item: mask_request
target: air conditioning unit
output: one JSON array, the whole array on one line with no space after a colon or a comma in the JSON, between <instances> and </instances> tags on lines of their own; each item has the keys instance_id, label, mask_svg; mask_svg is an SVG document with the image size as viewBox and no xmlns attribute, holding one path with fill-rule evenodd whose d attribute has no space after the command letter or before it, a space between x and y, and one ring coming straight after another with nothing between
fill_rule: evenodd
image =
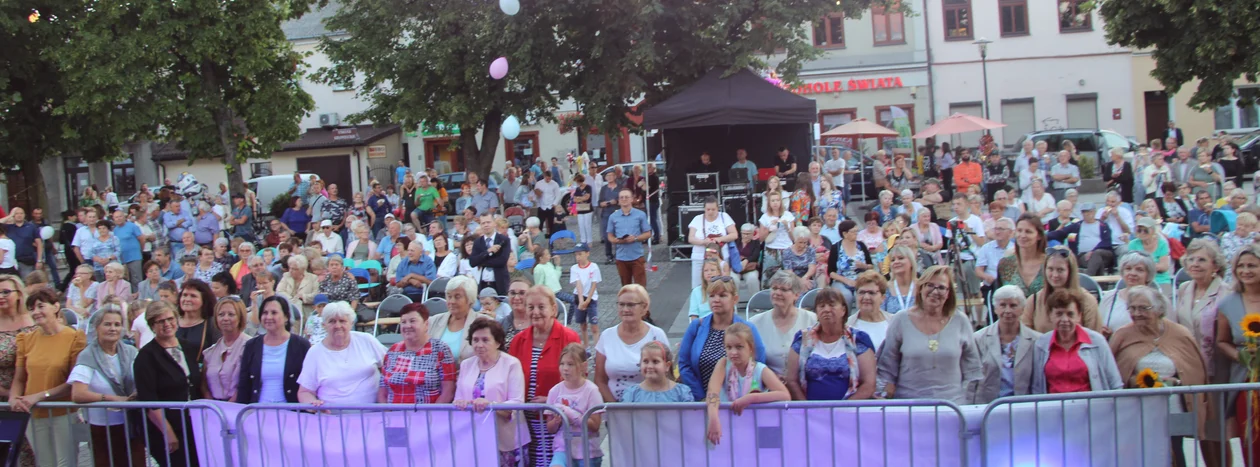
<instances>
[{"instance_id":1,"label":"air conditioning unit","mask_svg":"<svg viewBox=\"0 0 1260 467\"><path fill-rule=\"evenodd\" d=\"M341 121L338 113L328 113L324 114L319 114L319 122L321 127L334 127L340 125Z\"/></svg>"}]
</instances>

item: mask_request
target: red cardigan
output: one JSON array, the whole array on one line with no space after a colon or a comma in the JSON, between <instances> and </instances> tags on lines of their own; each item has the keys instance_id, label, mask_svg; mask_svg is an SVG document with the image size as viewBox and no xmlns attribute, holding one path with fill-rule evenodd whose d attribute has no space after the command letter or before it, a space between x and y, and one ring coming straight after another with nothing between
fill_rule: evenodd
<instances>
[{"instance_id":1,"label":"red cardigan","mask_svg":"<svg viewBox=\"0 0 1260 467\"><path fill-rule=\"evenodd\" d=\"M576 332L555 320L538 362L537 381L535 397L545 397L553 387L562 381L559 371L559 357L564 347L571 343L582 343ZM524 379L524 387L529 388L529 376L533 368L532 361L533 325L518 333L513 339L509 347L509 354L521 361Z\"/></svg>"}]
</instances>

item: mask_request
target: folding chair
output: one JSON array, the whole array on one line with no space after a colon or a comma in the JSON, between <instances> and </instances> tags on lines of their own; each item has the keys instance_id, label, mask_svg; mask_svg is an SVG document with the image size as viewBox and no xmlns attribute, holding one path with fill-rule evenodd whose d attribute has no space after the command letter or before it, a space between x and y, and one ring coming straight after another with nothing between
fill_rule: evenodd
<instances>
[{"instance_id":1,"label":"folding chair","mask_svg":"<svg viewBox=\"0 0 1260 467\"><path fill-rule=\"evenodd\" d=\"M575 251L572 247L558 250L555 249L555 243L560 240L566 239L572 241L576 245L577 241L576 236L572 231L566 230L561 230L552 234L549 240L549 244L552 250L551 252L553 256L558 255L571 254Z\"/></svg>"},{"instance_id":2,"label":"folding chair","mask_svg":"<svg viewBox=\"0 0 1260 467\"><path fill-rule=\"evenodd\" d=\"M403 341L403 335L396 333L389 333L376 336L379 342L387 348L392 346L398 343Z\"/></svg>"},{"instance_id":3,"label":"folding chair","mask_svg":"<svg viewBox=\"0 0 1260 467\"><path fill-rule=\"evenodd\" d=\"M796 307L812 311L815 309L815 300L820 290L819 287L805 292L798 300Z\"/></svg>"},{"instance_id":4,"label":"folding chair","mask_svg":"<svg viewBox=\"0 0 1260 467\"><path fill-rule=\"evenodd\" d=\"M429 311L430 317L439 314L448 312L446 300L441 298L431 298L424 301L423 304Z\"/></svg>"},{"instance_id":5,"label":"folding chair","mask_svg":"<svg viewBox=\"0 0 1260 467\"><path fill-rule=\"evenodd\" d=\"M372 323L373 325L373 335L377 335L380 326L379 321L383 318L393 318L398 316L400 311L404 306L413 302L410 298L405 295L399 294L395 294L387 297L378 305L375 318Z\"/></svg>"},{"instance_id":6,"label":"folding chair","mask_svg":"<svg viewBox=\"0 0 1260 467\"><path fill-rule=\"evenodd\" d=\"M429 284L425 289L425 293L423 299L426 302L433 298L444 298L446 285L449 281L449 278L442 278L440 277Z\"/></svg>"},{"instance_id":7,"label":"folding chair","mask_svg":"<svg viewBox=\"0 0 1260 467\"><path fill-rule=\"evenodd\" d=\"M1084 274L1080 274L1080 286L1093 295L1097 301L1101 302L1101 286L1091 277Z\"/></svg>"},{"instance_id":8,"label":"folding chair","mask_svg":"<svg viewBox=\"0 0 1260 467\"><path fill-rule=\"evenodd\" d=\"M753 310L755 310L759 313L773 308L773 304L770 297L770 290L761 290L752 296L749 300L745 308L745 320L749 319Z\"/></svg>"}]
</instances>

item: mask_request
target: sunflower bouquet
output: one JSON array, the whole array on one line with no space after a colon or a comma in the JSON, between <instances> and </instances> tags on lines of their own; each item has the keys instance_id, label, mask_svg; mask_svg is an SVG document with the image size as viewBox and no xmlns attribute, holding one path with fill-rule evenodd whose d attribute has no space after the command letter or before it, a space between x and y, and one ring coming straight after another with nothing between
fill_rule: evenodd
<instances>
[{"instance_id":1,"label":"sunflower bouquet","mask_svg":"<svg viewBox=\"0 0 1260 467\"><path fill-rule=\"evenodd\" d=\"M1244 344L1238 348L1238 354L1239 361L1248 371L1248 382L1255 382L1260 381L1260 313L1248 313L1242 319L1240 325L1243 332Z\"/></svg>"},{"instance_id":2,"label":"sunflower bouquet","mask_svg":"<svg viewBox=\"0 0 1260 467\"><path fill-rule=\"evenodd\" d=\"M1159 373L1149 368L1144 368L1136 375L1136 382L1138 387L1143 389L1164 387L1165 385L1160 377Z\"/></svg>"}]
</instances>

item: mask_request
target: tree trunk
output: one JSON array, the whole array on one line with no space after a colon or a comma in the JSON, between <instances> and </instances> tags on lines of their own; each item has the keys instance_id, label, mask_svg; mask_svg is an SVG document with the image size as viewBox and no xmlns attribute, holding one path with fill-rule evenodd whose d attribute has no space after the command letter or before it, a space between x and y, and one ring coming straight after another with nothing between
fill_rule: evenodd
<instances>
[{"instance_id":1,"label":"tree trunk","mask_svg":"<svg viewBox=\"0 0 1260 467\"><path fill-rule=\"evenodd\" d=\"M460 142L465 161L465 171L470 172L475 172L485 181L492 168L500 139L501 131L502 112L497 110L491 110L485 116L482 123L482 137L479 144L476 137L478 128L460 126Z\"/></svg>"},{"instance_id":2,"label":"tree trunk","mask_svg":"<svg viewBox=\"0 0 1260 467\"><path fill-rule=\"evenodd\" d=\"M237 143L241 136L235 133L241 130L236 125L233 112L223 99L223 94L218 82L215 65L208 61L203 61L201 68L202 81L204 92L208 93L211 102L215 102L214 119L223 152L224 163L227 172L229 192L233 195L246 193L241 169L241 162L238 158ZM212 190L216 187L208 187Z\"/></svg>"},{"instance_id":3,"label":"tree trunk","mask_svg":"<svg viewBox=\"0 0 1260 467\"><path fill-rule=\"evenodd\" d=\"M36 208L40 208L44 210L45 219L53 218L48 206L48 194L42 172L42 167L37 157L35 160L29 160L22 164L22 174L25 180L25 184L28 198L28 204L27 215L30 216L30 211ZM73 200L67 200L67 206L73 206Z\"/></svg>"}]
</instances>

